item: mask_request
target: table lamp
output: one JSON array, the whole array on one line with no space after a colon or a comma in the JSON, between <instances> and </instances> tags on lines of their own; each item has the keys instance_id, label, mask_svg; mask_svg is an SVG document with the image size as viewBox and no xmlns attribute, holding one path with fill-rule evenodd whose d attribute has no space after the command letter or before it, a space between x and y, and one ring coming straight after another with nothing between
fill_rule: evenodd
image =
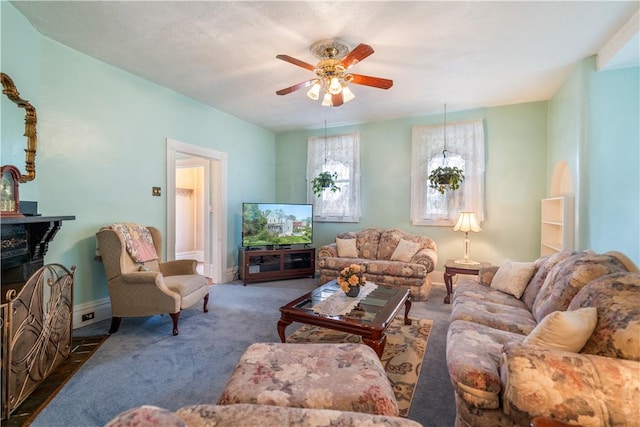
<instances>
[{"instance_id":1,"label":"table lamp","mask_svg":"<svg viewBox=\"0 0 640 427\"><path fill-rule=\"evenodd\" d=\"M469 259L469 253L470 241L468 235L469 231L477 232L482 231L480 227L477 222L474 212L461 211L457 222L453 229L455 231L461 231L465 232L465 249L464 258L455 261L455 263L465 265L478 265L481 263Z\"/></svg>"}]
</instances>

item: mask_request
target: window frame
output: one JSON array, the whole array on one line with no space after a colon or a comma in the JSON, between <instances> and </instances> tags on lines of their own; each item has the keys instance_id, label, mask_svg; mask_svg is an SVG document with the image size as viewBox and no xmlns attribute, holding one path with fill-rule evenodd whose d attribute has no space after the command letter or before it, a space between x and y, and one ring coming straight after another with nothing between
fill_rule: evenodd
<instances>
[{"instance_id":1,"label":"window frame","mask_svg":"<svg viewBox=\"0 0 640 427\"><path fill-rule=\"evenodd\" d=\"M412 225L423 226L444 226L451 227L456 223L459 212L467 210L475 212L477 220L481 223L484 219L484 173L485 169L484 146L484 125L483 120L470 120L446 124L447 137L446 142L446 153L449 158L460 156L464 159L465 165L463 169L465 178L459 189L453 192L449 191L442 195L429 187L428 177L431 171L430 163L437 157L442 157L445 149L444 138L445 124L427 126L414 126L412 130L411 203L411 210L410 217ZM446 212L435 212L429 209L429 203L435 199L439 204L446 203Z\"/></svg>"},{"instance_id":2,"label":"window frame","mask_svg":"<svg viewBox=\"0 0 640 427\"><path fill-rule=\"evenodd\" d=\"M334 222L355 223L360 221L361 214L360 189L360 132L326 136L314 136L308 138L307 157L307 202L314 204L314 215L313 220L319 222ZM319 196L315 195L312 190L311 182L318 174L325 170L338 172L338 177L336 185L342 189L334 193L326 191ZM331 202L335 204L336 198L343 199L340 203L342 212L338 210L329 211L326 205ZM347 163L346 171L337 170L327 167L327 163L342 164ZM351 147L343 147L351 143Z\"/></svg>"}]
</instances>

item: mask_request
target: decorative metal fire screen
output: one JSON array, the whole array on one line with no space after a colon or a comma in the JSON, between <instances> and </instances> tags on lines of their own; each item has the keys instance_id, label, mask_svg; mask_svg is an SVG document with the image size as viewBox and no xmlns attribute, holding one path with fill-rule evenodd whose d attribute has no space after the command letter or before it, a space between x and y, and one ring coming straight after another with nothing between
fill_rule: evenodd
<instances>
[{"instance_id":1,"label":"decorative metal fire screen","mask_svg":"<svg viewBox=\"0 0 640 427\"><path fill-rule=\"evenodd\" d=\"M71 353L73 302L73 282L75 267L70 270L59 264L48 264L38 269L20 288L2 289L7 292L3 297L0 310L1 316L0 320L2 345L2 362L1 367L2 389L2 419L7 419L13 410L20 405L41 382Z\"/></svg>"}]
</instances>

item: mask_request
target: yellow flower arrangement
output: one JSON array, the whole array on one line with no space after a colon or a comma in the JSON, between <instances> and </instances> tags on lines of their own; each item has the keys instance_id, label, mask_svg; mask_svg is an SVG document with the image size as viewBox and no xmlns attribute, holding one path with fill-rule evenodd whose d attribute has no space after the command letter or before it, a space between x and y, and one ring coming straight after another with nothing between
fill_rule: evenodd
<instances>
[{"instance_id":1,"label":"yellow flower arrangement","mask_svg":"<svg viewBox=\"0 0 640 427\"><path fill-rule=\"evenodd\" d=\"M352 264L348 267L345 267L341 272L339 278L338 276L337 281L341 288L344 292L348 292L351 287L358 286L362 286L365 284L366 280L365 276L363 276L361 266L356 264Z\"/></svg>"}]
</instances>

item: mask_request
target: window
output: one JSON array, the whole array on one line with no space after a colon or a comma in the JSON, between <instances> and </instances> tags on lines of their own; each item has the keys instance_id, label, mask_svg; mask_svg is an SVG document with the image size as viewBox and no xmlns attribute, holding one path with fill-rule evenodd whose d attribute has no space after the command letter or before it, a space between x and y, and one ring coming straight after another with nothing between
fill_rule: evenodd
<instances>
[{"instance_id":1,"label":"window","mask_svg":"<svg viewBox=\"0 0 640 427\"><path fill-rule=\"evenodd\" d=\"M417 126L412 129L411 222L415 225L453 226L460 211L467 210L475 212L478 221L483 222L484 176L484 132L482 120L446 124L446 152L444 141L445 125L429 126ZM429 187L428 177L432 170L442 165L455 166L463 170L465 178L459 189L453 192L448 191L443 195L436 190Z\"/></svg>"},{"instance_id":2,"label":"window","mask_svg":"<svg viewBox=\"0 0 640 427\"><path fill-rule=\"evenodd\" d=\"M309 137L308 142L307 167L307 200L314 205L314 220L330 222L358 222L360 218L360 172L359 133L324 137ZM322 171L336 172L338 176L336 185L341 189L335 192L325 191L318 197L312 192L311 181Z\"/></svg>"}]
</instances>

